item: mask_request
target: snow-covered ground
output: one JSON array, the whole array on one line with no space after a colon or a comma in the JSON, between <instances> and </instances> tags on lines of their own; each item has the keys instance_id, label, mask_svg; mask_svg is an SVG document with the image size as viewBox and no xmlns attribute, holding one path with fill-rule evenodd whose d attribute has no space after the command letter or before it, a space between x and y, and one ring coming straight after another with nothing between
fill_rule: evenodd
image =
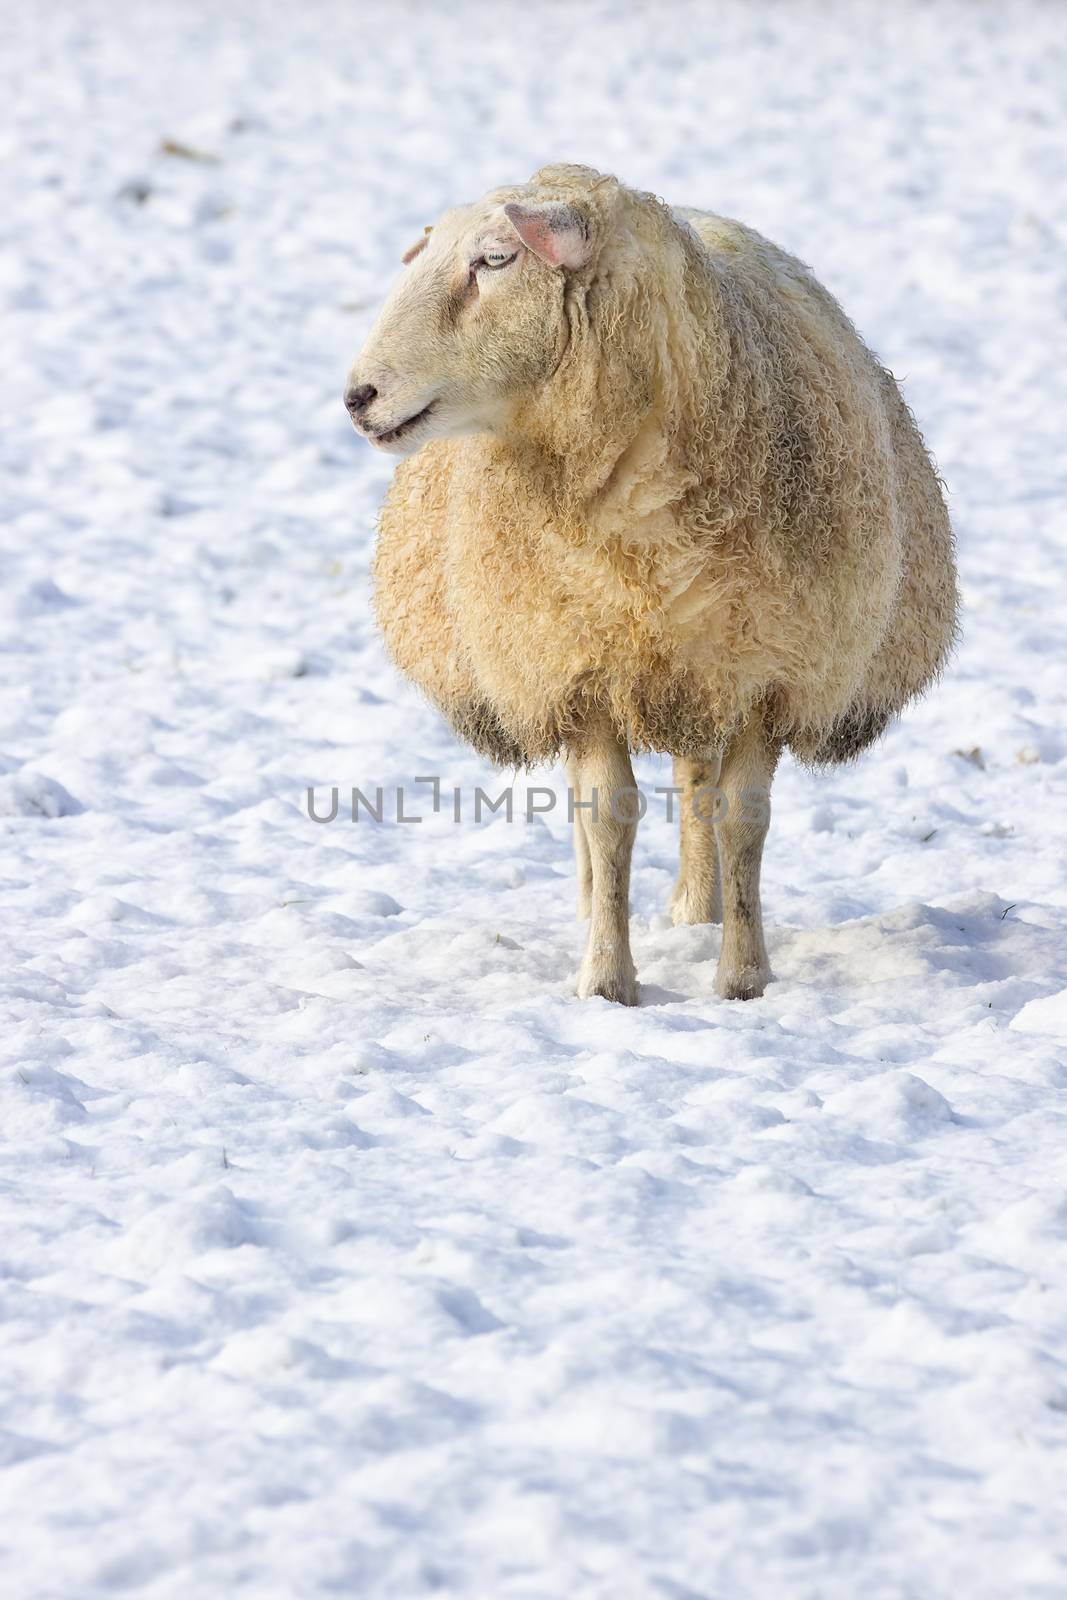
<instances>
[{"instance_id":1,"label":"snow-covered ground","mask_svg":"<svg viewBox=\"0 0 1067 1600\"><path fill-rule=\"evenodd\" d=\"M1067 1593L1067 158L1067 18L1062 4L371 5L4 3L0 303L4 309L0 614L0 1217L0 1590L12 1600L230 1600L418 1600L1027 1600ZM950 487L965 589L965 637L948 679L856 768L823 778L783 769L764 878L774 982L761 1002L726 1006L711 991L718 930L668 926L675 840L655 800L639 839L633 886L640 1011L572 998L580 944L565 815L454 824L447 812L414 825L309 821L306 789L497 783L389 668L368 612L368 558L388 465L355 439L339 401L345 372L403 249L441 208L555 159L585 160L675 200L741 216L811 262L904 385Z\"/></svg>"}]
</instances>

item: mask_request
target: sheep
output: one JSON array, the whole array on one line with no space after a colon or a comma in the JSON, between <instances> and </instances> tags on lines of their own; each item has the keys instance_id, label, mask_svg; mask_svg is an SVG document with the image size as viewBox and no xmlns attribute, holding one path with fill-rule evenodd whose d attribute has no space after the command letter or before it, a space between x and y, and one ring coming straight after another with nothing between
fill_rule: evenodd
<instances>
[{"instance_id":1,"label":"sheep","mask_svg":"<svg viewBox=\"0 0 1067 1600\"><path fill-rule=\"evenodd\" d=\"M770 977L758 888L772 777L784 748L812 767L852 760L941 672L957 632L954 543L939 479L903 397L838 305L802 263L738 221L665 203L584 166L556 165L447 213L415 244L349 376L345 400L358 432L401 460L384 503L373 567L377 616L392 657L470 745L501 766L528 766L564 756L574 803L579 915L591 919L577 993L635 1005L638 990L629 939L629 865L636 826L632 753L670 754L681 801L681 864L671 903L674 923L724 923L714 988L723 999L759 997Z\"/></svg>"}]
</instances>

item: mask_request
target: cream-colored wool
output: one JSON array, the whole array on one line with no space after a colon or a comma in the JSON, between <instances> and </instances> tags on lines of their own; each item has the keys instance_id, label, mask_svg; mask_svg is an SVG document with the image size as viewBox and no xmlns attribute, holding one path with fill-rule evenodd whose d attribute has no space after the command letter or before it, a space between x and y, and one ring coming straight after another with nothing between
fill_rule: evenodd
<instances>
[{"instance_id":1,"label":"cream-colored wool","mask_svg":"<svg viewBox=\"0 0 1067 1600\"><path fill-rule=\"evenodd\" d=\"M783 743L811 764L854 757L940 671L954 638L957 606L952 537L939 481L894 379L875 360L839 307L802 264L743 225L702 212L676 210L583 167L557 166L446 217L414 252L353 375L378 389L364 431L395 427L404 413L429 409L396 446L423 445L399 466L382 512L375 570L377 615L394 658L468 741L500 764L532 764L581 748L590 728L629 751L654 750L695 762L728 750L755 723L772 762ZM519 256L500 271L467 260L485 244L488 260L517 247ZM526 214L549 219L524 249L516 235ZM560 265L539 253L540 237L573 259Z\"/></svg>"}]
</instances>

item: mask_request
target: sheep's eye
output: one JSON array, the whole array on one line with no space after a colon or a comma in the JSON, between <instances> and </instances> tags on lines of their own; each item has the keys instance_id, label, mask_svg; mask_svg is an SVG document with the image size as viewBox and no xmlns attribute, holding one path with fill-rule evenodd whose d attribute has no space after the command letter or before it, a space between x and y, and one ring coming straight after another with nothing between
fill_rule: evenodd
<instances>
[{"instance_id":1,"label":"sheep's eye","mask_svg":"<svg viewBox=\"0 0 1067 1600\"><path fill-rule=\"evenodd\" d=\"M516 259L517 252L508 253L504 251L488 250L475 264L476 268L485 267L491 270L498 270L506 266Z\"/></svg>"}]
</instances>

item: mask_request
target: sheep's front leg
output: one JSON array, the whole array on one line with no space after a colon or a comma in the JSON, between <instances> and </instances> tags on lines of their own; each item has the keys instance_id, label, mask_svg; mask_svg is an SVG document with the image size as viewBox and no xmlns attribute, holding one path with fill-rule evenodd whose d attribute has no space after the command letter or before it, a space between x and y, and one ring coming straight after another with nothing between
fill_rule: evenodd
<instances>
[{"instance_id":1,"label":"sheep's front leg","mask_svg":"<svg viewBox=\"0 0 1067 1600\"><path fill-rule=\"evenodd\" d=\"M722 762L721 754L705 759L674 759L674 781L680 812L680 852L679 873L671 901L671 915L674 925L721 922L721 904L718 848L715 823L718 819L719 781Z\"/></svg>"},{"instance_id":2,"label":"sheep's front leg","mask_svg":"<svg viewBox=\"0 0 1067 1600\"><path fill-rule=\"evenodd\" d=\"M726 807L718 828L722 883L723 939L715 981L716 992L725 999L747 999L761 996L771 975L763 935L760 895L760 874L762 854L770 818L770 787L780 751L755 719L725 753L721 782Z\"/></svg>"},{"instance_id":3,"label":"sheep's front leg","mask_svg":"<svg viewBox=\"0 0 1067 1600\"><path fill-rule=\"evenodd\" d=\"M637 792L627 747L608 726L600 724L590 730L575 756L578 795L584 808L575 815L581 818L591 866L591 917L588 941L578 980L578 995L584 999L596 995L627 1005L637 1004L637 986L629 939L629 883L632 846L636 834Z\"/></svg>"},{"instance_id":4,"label":"sheep's front leg","mask_svg":"<svg viewBox=\"0 0 1067 1600\"><path fill-rule=\"evenodd\" d=\"M580 763L576 757L570 756L566 763L566 771L573 816L574 849L577 879L577 915L579 922L590 918L592 890L592 867L588 837L586 832L585 811L582 805Z\"/></svg>"}]
</instances>

